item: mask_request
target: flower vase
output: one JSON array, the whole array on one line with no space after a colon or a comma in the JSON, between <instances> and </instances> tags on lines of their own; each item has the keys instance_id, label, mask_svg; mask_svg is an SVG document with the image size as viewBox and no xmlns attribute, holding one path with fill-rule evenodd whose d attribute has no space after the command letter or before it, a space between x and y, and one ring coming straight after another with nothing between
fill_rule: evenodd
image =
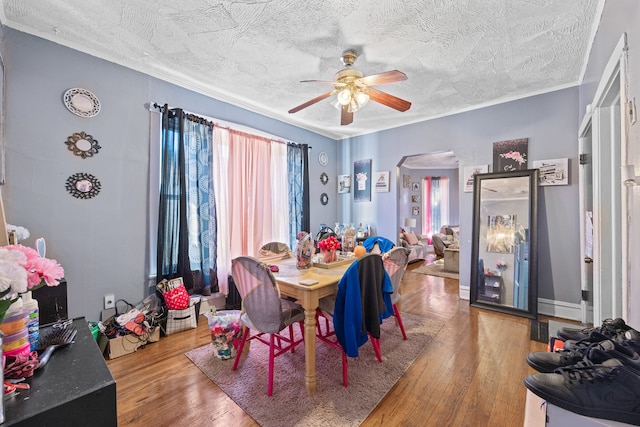
<instances>
[{"instance_id":1,"label":"flower vase","mask_svg":"<svg viewBox=\"0 0 640 427\"><path fill-rule=\"evenodd\" d=\"M310 269L313 265L312 256L315 252L315 246L313 240L305 239L300 240L302 241L298 241L295 253L296 255L297 261L296 265L297 269Z\"/></svg>"},{"instance_id":2,"label":"flower vase","mask_svg":"<svg viewBox=\"0 0 640 427\"><path fill-rule=\"evenodd\" d=\"M323 256L323 260L325 264L332 262L332 255L330 250L321 250L321 255Z\"/></svg>"},{"instance_id":3,"label":"flower vase","mask_svg":"<svg viewBox=\"0 0 640 427\"><path fill-rule=\"evenodd\" d=\"M336 262L338 260L337 255L337 249L336 251L335 249L330 251L331 255L331 262Z\"/></svg>"}]
</instances>

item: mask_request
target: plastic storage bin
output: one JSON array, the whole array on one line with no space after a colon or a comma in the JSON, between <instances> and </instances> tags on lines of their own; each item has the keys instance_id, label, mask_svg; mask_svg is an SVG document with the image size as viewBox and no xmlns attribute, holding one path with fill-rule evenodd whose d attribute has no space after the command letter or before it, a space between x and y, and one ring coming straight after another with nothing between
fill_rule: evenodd
<instances>
[{"instance_id":1,"label":"plastic storage bin","mask_svg":"<svg viewBox=\"0 0 640 427\"><path fill-rule=\"evenodd\" d=\"M242 324L240 318L241 310L223 310L215 313L209 312L204 313L208 320L209 327L211 331L212 344L216 350L215 355L219 358L225 360L230 359L235 357L242 337Z\"/></svg>"},{"instance_id":2,"label":"plastic storage bin","mask_svg":"<svg viewBox=\"0 0 640 427\"><path fill-rule=\"evenodd\" d=\"M3 339L3 345L2 343L3 352L14 350L22 347L26 344L29 344L28 334L28 330L25 326L22 330L10 335L5 335Z\"/></svg>"},{"instance_id":3,"label":"plastic storage bin","mask_svg":"<svg viewBox=\"0 0 640 427\"><path fill-rule=\"evenodd\" d=\"M26 328L28 319L28 312L23 310L18 312L10 314L7 318L6 316L4 320L0 325L0 330L6 335L10 335L21 331Z\"/></svg>"},{"instance_id":4,"label":"plastic storage bin","mask_svg":"<svg viewBox=\"0 0 640 427\"><path fill-rule=\"evenodd\" d=\"M21 347L17 348L13 350L5 351L3 349L4 356L28 356L30 353L30 344L27 339L27 342Z\"/></svg>"}]
</instances>

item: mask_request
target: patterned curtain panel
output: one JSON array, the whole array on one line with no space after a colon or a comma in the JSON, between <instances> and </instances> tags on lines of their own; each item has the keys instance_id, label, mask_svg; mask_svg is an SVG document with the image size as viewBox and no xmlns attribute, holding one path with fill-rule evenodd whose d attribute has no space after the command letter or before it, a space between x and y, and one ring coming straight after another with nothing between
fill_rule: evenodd
<instances>
[{"instance_id":1,"label":"patterned curtain panel","mask_svg":"<svg viewBox=\"0 0 640 427\"><path fill-rule=\"evenodd\" d=\"M216 204L212 173L213 161L213 124L197 116L189 115L185 118L184 129L184 135L186 160L185 164L187 217L189 238L188 245L189 262L192 273L194 291L206 295L211 295L211 288L216 288L216 249L217 243Z\"/></svg>"},{"instance_id":2,"label":"patterned curtain panel","mask_svg":"<svg viewBox=\"0 0 640 427\"><path fill-rule=\"evenodd\" d=\"M303 231L310 232L309 208L310 210L309 195L308 154L308 145L289 144L287 154L289 181L289 213L290 217L289 230L289 244L291 248L295 248L298 232Z\"/></svg>"}]
</instances>

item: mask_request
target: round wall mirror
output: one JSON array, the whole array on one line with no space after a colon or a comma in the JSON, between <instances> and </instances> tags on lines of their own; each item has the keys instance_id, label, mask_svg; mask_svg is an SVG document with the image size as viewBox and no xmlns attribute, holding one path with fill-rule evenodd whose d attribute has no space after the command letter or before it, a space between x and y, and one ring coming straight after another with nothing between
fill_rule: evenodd
<instances>
[{"instance_id":1,"label":"round wall mirror","mask_svg":"<svg viewBox=\"0 0 640 427\"><path fill-rule=\"evenodd\" d=\"M320 180L323 185L326 185L328 183L329 179L328 175L324 172L323 172L320 177Z\"/></svg>"},{"instance_id":2,"label":"round wall mirror","mask_svg":"<svg viewBox=\"0 0 640 427\"><path fill-rule=\"evenodd\" d=\"M97 153L101 147L95 139L90 135L83 132L75 133L68 137L65 143L70 151L72 151L74 155L84 158L90 157Z\"/></svg>"},{"instance_id":3,"label":"round wall mirror","mask_svg":"<svg viewBox=\"0 0 640 427\"><path fill-rule=\"evenodd\" d=\"M87 199L95 197L100 191L101 185L98 179L93 175L86 173L77 173L67 178L66 187L67 191L74 197L82 199Z\"/></svg>"}]
</instances>

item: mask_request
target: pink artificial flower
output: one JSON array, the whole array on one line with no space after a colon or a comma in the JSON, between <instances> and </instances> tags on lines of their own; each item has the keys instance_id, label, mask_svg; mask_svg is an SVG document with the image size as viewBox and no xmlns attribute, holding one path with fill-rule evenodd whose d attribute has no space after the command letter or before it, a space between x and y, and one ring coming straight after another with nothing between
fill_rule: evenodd
<instances>
[{"instance_id":1,"label":"pink artificial flower","mask_svg":"<svg viewBox=\"0 0 640 427\"><path fill-rule=\"evenodd\" d=\"M33 265L35 269L39 274L40 278L45 282L47 286L56 286L60 284L59 280L64 277L64 270L57 261L51 259L45 258L39 258L33 261ZM30 287L36 286L39 282Z\"/></svg>"},{"instance_id":2,"label":"pink artificial flower","mask_svg":"<svg viewBox=\"0 0 640 427\"><path fill-rule=\"evenodd\" d=\"M57 261L50 259L41 257L35 249L18 244L4 247L11 251L15 251L23 253L26 257L26 261L19 264L27 271L27 285L28 289L36 289L44 284L48 286L57 286L59 282L64 276L64 270Z\"/></svg>"}]
</instances>

